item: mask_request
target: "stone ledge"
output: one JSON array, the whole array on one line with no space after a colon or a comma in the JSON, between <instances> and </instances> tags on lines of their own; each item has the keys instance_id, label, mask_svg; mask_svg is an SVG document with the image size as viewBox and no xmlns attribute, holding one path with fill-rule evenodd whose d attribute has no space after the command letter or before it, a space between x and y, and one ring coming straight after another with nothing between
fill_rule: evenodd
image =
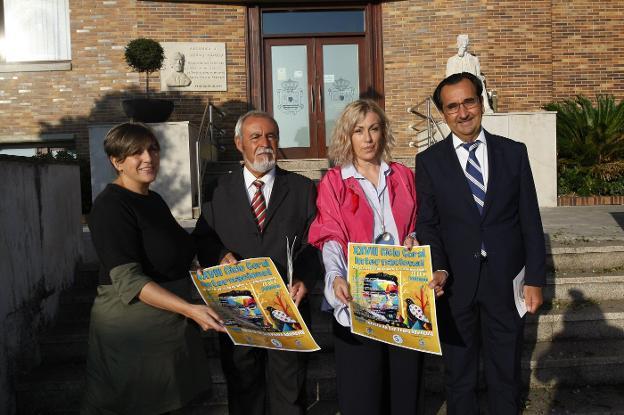
<instances>
[{"instance_id":1,"label":"stone ledge","mask_svg":"<svg viewBox=\"0 0 624 415\"><path fill-rule=\"evenodd\" d=\"M60 61L58 62L34 62L24 63L20 62L12 63L4 63L0 64L0 73L34 72L45 71L68 71L72 69L71 61Z\"/></svg>"}]
</instances>

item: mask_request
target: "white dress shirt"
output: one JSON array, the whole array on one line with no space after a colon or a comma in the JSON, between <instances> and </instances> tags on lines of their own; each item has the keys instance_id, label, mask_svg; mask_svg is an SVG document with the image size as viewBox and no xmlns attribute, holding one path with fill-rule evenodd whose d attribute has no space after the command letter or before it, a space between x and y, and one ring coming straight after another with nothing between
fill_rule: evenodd
<instances>
[{"instance_id":1,"label":"white dress shirt","mask_svg":"<svg viewBox=\"0 0 624 415\"><path fill-rule=\"evenodd\" d=\"M275 166L261 177L257 178L244 166L243 172L245 187L246 188L250 205L253 198L258 188L252 183L257 180L261 180L265 184L262 188L263 196L264 196L267 209L269 205L270 197L275 179L276 172L275 171Z\"/></svg>"},{"instance_id":2,"label":"white dress shirt","mask_svg":"<svg viewBox=\"0 0 624 415\"><path fill-rule=\"evenodd\" d=\"M487 144L483 128L481 130L475 141L479 141L480 143L475 152L476 157L481 167L481 172L483 177L485 189L487 190L488 182L488 170L489 172L488 159ZM454 134L452 136L453 143L462 171L466 172L466 167L469 156L469 152L461 146L464 142Z\"/></svg>"}]
</instances>

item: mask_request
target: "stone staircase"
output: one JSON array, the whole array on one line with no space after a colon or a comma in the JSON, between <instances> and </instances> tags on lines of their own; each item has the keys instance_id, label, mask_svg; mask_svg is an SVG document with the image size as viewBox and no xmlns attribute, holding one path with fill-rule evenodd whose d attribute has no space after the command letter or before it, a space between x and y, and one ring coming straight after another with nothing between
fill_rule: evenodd
<instances>
[{"instance_id":1,"label":"stone staircase","mask_svg":"<svg viewBox=\"0 0 624 415\"><path fill-rule=\"evenodd\" d=\"M560 396L582 394L579 398L586 398L589 390L593 396L600 397L588 411L570 413L605 414L624 413L624 272L620 270L579 269L557 268L549 278L545 293L547 302L539 315L528 317L525 334L525 349L522 363L525 382L530 388L528 397L530 404L525 413L553 413L548 410L573 403L560 401ZM95 295L94 281L96 272L95 267L83 267L78 273L77 285L63 293L57 322L41 343L42 365L21 377L18 387L18 409L20 414L66 414L77 413L82 390L90 305ZM318 285L310 295L313 311L311 329L323 350L310 355L308 379L308 397L312 406L309 412L333 414L336 409L335 376L331 335L331 318L317 311L322 294ZM205 335L205 349L210 358L213 382L213 393L210 401L197 403L187 412L194 414L212 414L227 413L225 380L221 371L218 356L218 342L215 334L209 333ZM427 355L425 373L425 397L428 414L445 413L442 394L442 362L440 357ZM592 258L603 255L606 247L572 247L581 251L587 262L595 264ZM619 258L619 268L624 268L624 245L611 247L609 269L615 257ZM556 263L564 255L569 248L553 248L552 260Z\"/></svg>"},{"instance_id":2,"label":"stone staircase","mask_svg":"<svg viewBox=\"0 0 624 415\"><path fill-rule=\"evenodd\" d=\"M283 159L278 161L279 167L289 171L296 172L313 180L318 181L322 176L330 167L329 159ZM204 174L204 183L208 183L210 179L216 177L224 172L232 171L240 166L240 162L236 161L225 161L223 162L214 162L207 165ZM415 156L402 156L395 157L394 161L402 163L409 167L414 167L415 160Z\"/></svg>"},{"instance_id":3,"label":"stone staircase","mask_svg":"<svg viewBox=\"0 0 624 415\"><path fill-rule=\"evenodd\" d=\"M544 291L546 303L538 315L528 317L525 332L525 348L522 361L524 383L528 386L525 414L573 413L578 414L624 414L624 242L591 243L581 240L548 246L548 257L551 273ZM77 414L82 393L89 313L95 293L96 264L82 266L77 272L75 285L62 294L56 325L51 328L40 344L41 364L32 371L21 375L17 387L18 414ZM323 350L310 354L307 388L311 414L333 414L337 412L330 315L318 311L322 295L320 284L312 290L310 298L313 312L311 330ZM226 388L218 357L218 340L212 332L205 335L205 350L211 361L213 391L209 400L195 403L185 414L227 414ZM445 414L441 357L426 355L425 396L426 414ZM280 161L284 168L295 170L315 179L328 167L326 160ZM406 164L413 164L413 159L405 159Z\"/></svg>"}]
</instances>

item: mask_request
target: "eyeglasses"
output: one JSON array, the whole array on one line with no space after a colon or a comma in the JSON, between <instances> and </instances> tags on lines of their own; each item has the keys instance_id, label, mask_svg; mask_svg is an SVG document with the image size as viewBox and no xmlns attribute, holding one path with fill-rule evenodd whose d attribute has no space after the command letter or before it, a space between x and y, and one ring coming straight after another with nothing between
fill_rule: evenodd
<instances>
[{"instance_id":1,"label":"eyeglasses","mask_svg":"<svg viewBox=\"0 0 624 415\"><path fill-rule=\"evenodd\" d=\"M460 103L451 103L447 105L444 109L447 114L453 114L457 113L462 105L463 105L466 110L469 110L474 108L480 104L480 100L475 97L471 97L466 99Z\"/></svg>"}]
</instances>

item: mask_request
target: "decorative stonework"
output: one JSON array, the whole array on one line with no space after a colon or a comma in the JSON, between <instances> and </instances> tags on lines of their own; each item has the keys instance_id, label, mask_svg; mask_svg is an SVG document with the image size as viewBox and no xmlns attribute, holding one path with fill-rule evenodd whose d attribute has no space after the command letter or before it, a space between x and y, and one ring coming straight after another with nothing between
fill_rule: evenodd
<instances>
[{"instance_id":1,"label":"decorative stonework","mask_svg":"<svg viewBox=\"0 0 624 415\"><path fill-rule=\"evenodd\" d=\"M224 42L161 42L165 53L165 59L160 75L162 91L227 91L226 64L226 50Z\"/></svg>"}]
</instances>

